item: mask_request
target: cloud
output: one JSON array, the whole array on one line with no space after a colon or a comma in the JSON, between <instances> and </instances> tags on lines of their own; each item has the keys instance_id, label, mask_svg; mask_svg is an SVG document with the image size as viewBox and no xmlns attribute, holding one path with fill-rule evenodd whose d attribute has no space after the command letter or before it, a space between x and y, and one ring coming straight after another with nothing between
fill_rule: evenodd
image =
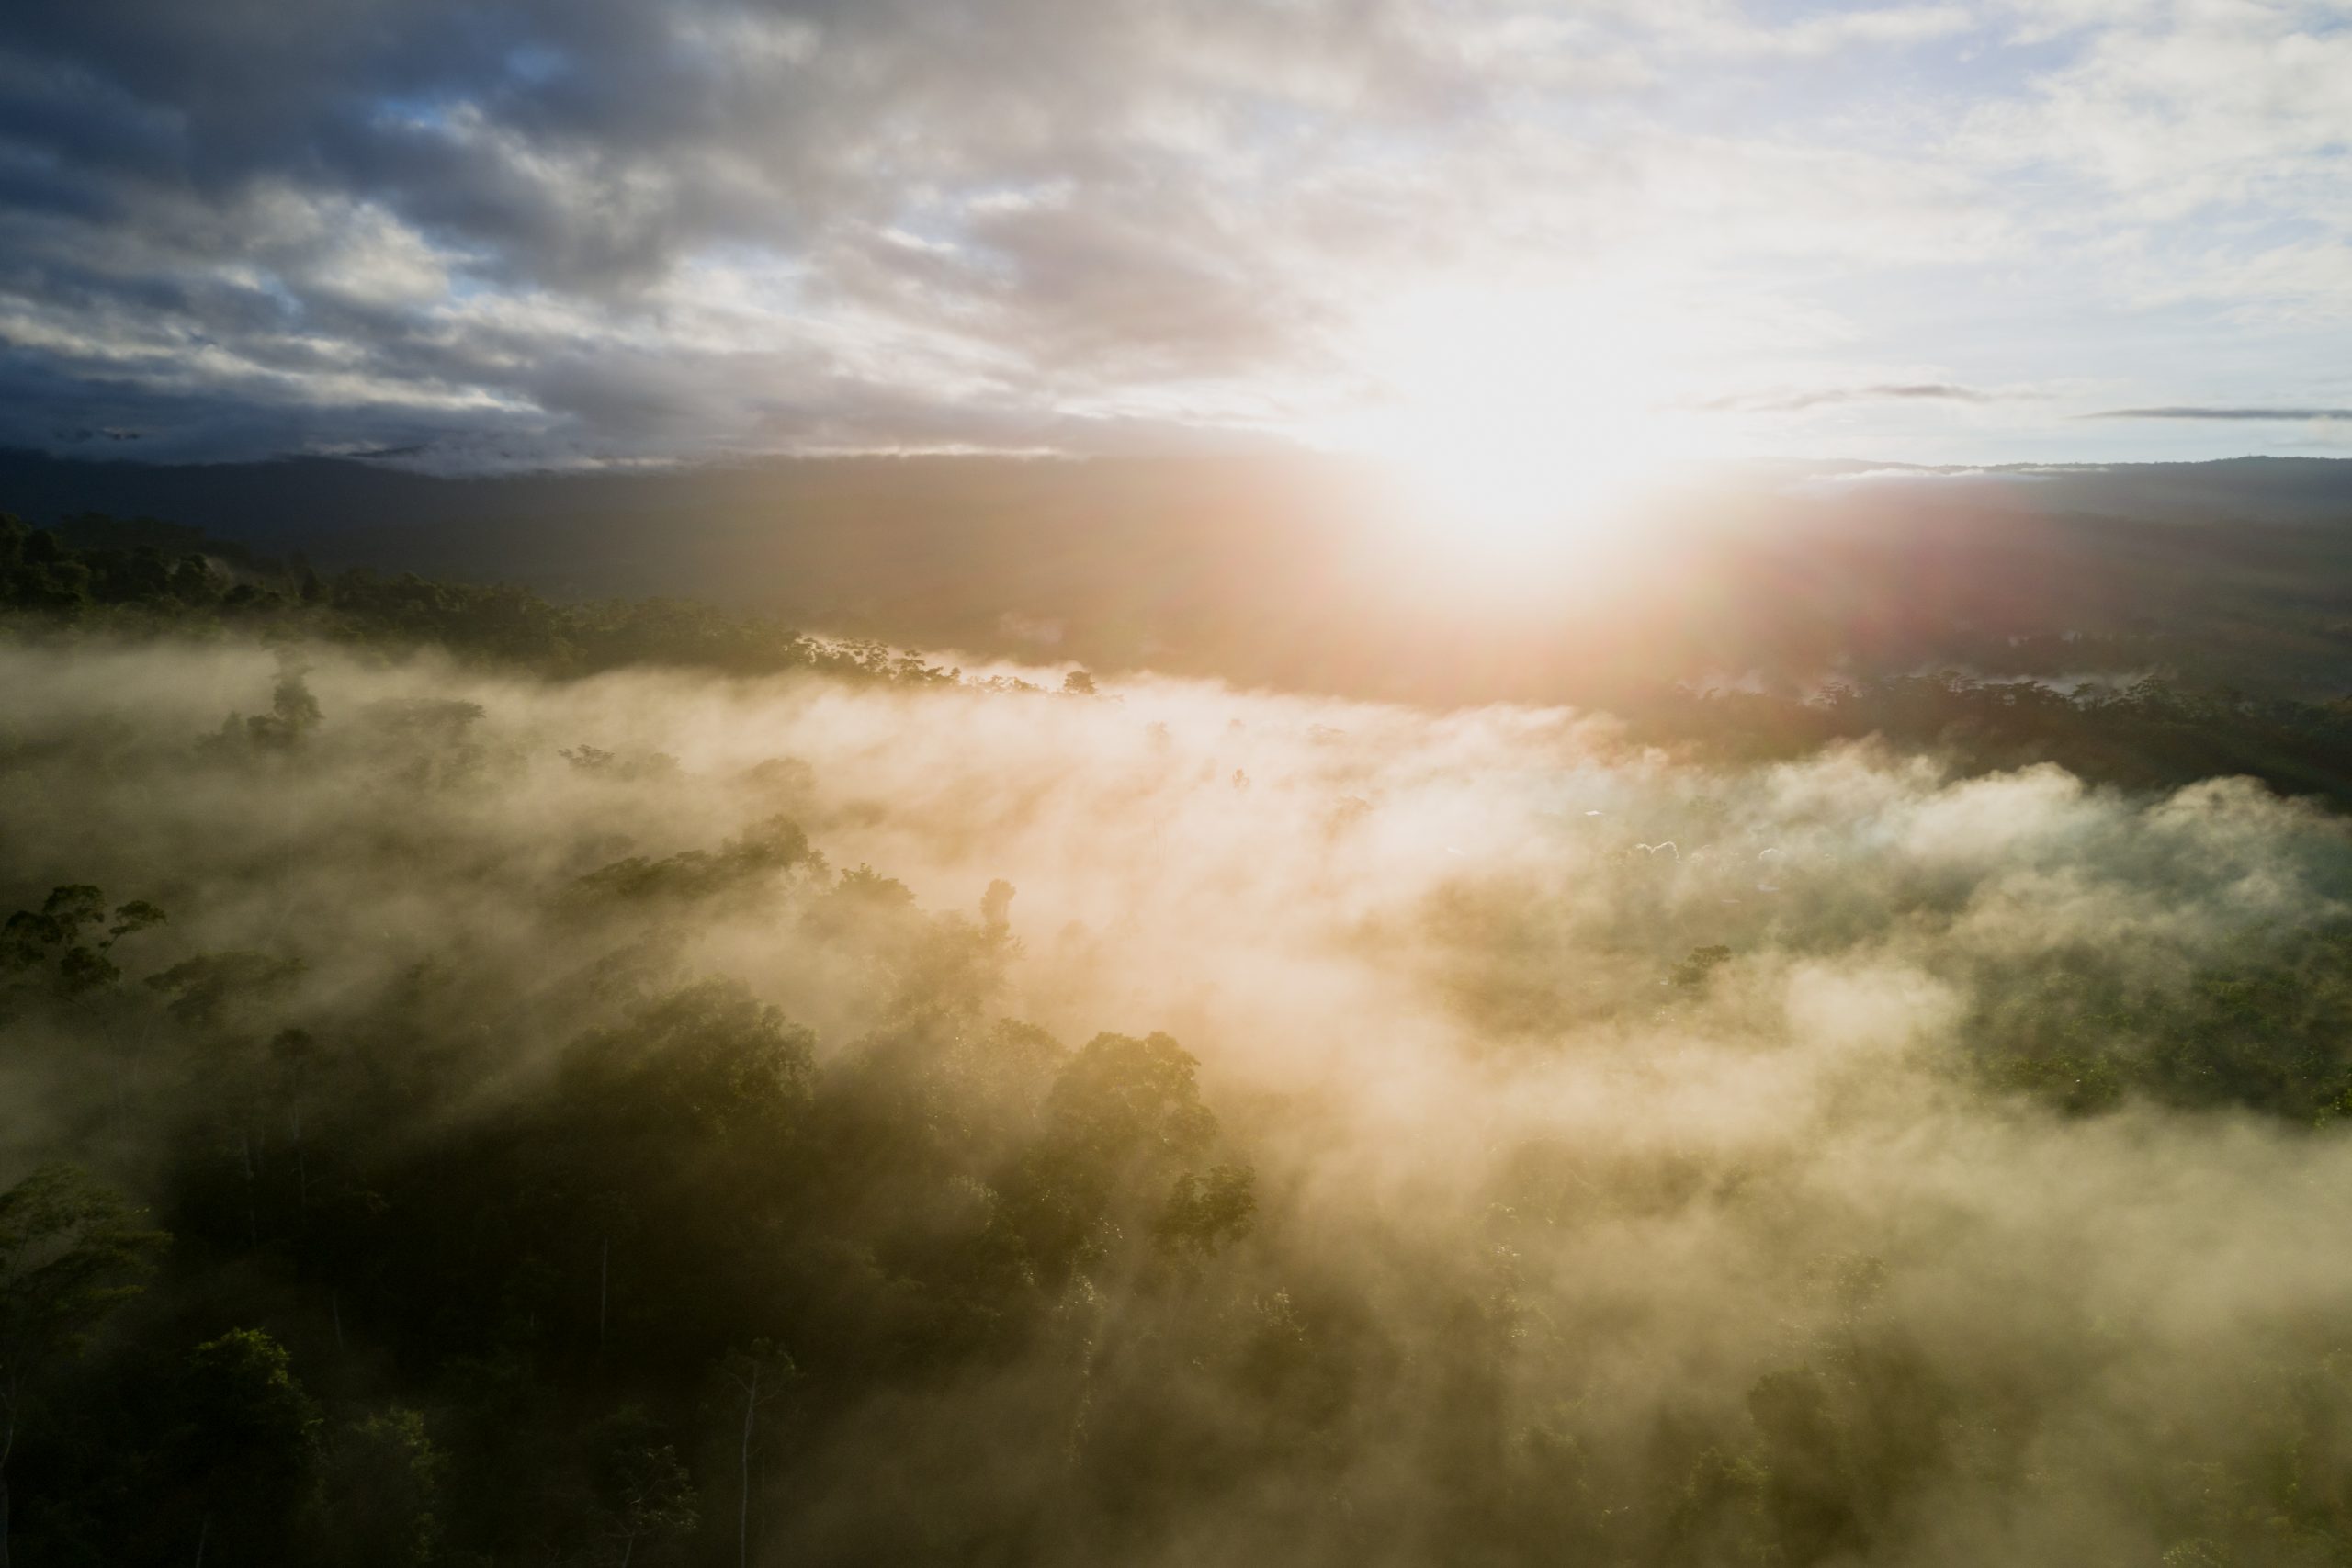
<instances>
[{"instance_id":1,"label":"cloud","mask_svg":"<svg viewBox=\"0 0 2352 1568\"><path fill-rule=\"evenodd\" d=\"M2315 407L2204 406L2182 405L2102 411L2080 416L2084 418L2120 420L2124 419L2203 421L2260 421L2281 422L2352 420L2352 408Z\"/></svg>"},{"instance_id":2,"label":"cloud","mask_svg":"<svg viewBox=\"0 0 2352 1568\"><path fill-rule=\"evenodd\" d=\"M1434 286L1545 293L1691 330L1667 348L1682 406L1782 416L1849 404L1883 422L1972 394L1877 378L1870 366L1966 365L1972 383L2035 384L2071 372L2030 358L2112 349L2077 288L2156 308L2341 314L2341 111L2329 93L2345 40L2292 7L2086 10L2030 40L2004 5L1805 9L1696 3L1533 12L1510 0L1318 0L1212 7L1176 0L362 0L288 17L271 7L92 0L0 15L0 354L10 383L54 400L0 423L9 440L96 424L73 408L101 401L154 453L232 456L317 446L497 445L562 459L1002 441L1117 423L1134 443L1185 443L1203 428L1302 433L1345 414L1399 368L1366 358L1385 310ZM1989 373L1970 321L2012 298L2039 316ZM1839 365L1822 390L1729 398L1793 355ZM2227 200L2231 223L2164 226ZM2323 361L2309 330L2284 341Z\"/></svg>"},{"instance_id":3,"label":"cloud","mask_svg":"<svg viewBox=\"0 0 2352 1568\"><path fill-rule=\"evenodd\" d=\"M456 386L513 413L468 413L521 438L682 451L788 442L804 433L777 406L821 407L807 434L921 440L939 418L874 422L858 358L893 362L892 403L919 406L944 360L973 434L987 435L1001 403L1046 420L1088 387L1260 369L1295 354L1314 300L1267 254L1253 169L1270 155L1234 124L1256 114L1444 122L1476 96L1440 57L1407 46L1385 9L1321 5L1221 21L1156 6L664 5L368 5L305 18L104 1L85 13L0 22L0 169L17 173L0 217L0 300L19 307L6 344L61 375L108 376L120 396L185 388L253 404L252 373L279 369L297 340L435 405ZM370 430L384 400L312 377L319 398ZM730 270L758 285L716 306L686 286Z\"/></svg>"},{"instance_id":4,"label":"cloud","mask_svg":"<svg viewBox=\"0 0 2352 1568\"><path fill-rule=\"evenodd\" d=\"M1747 393L1714 399L1694 405L1701 411L1713 412L1795 412L1830 404L1882 400L1983 403L1996 400L1997 394L1951 383L1888 383L1856 387L1825 388L1801 391Z\"/></svg>"}]
</instances>

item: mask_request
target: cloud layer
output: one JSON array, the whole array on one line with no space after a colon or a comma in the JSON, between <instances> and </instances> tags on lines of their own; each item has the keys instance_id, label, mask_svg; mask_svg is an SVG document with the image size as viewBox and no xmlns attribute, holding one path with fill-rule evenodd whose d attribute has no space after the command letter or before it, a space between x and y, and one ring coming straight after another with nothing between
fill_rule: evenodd
<instances>
[{"instance_id":1,"label":"cloud layer","mask_svg":"<svg viewBox=\"0 0 2352 1568\"><path fill-rule=\"evenodd\" d=\"M1499 0L1309 0L1297 4L655 0L361 0L328 8L99 0L11 8L0 39L0 441L88 452L212 456L425 446L436 463L594 460L878 446L1091 449L1306 436L1411 392L1382 324L1434 288L1494 290L1633 395L1702 412L1677 439L1747 450L1869 439L1905 457L2027 457L2057 410L2223 405L2276 411L2286 437L2320 440L2293 412L2341 402L2347 246L2342 82L2352 69L2343 4L1783 8L1699 1L1554 9ZM1584 329L1595 316L1642 323L1604 345Z\"/></svg>"}]
</instances>

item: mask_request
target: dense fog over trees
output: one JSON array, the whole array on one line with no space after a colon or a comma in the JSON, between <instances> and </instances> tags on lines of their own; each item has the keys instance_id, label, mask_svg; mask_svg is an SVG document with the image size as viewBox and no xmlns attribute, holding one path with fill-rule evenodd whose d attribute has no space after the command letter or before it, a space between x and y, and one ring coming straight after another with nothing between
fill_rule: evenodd
<instances>
[{"instance_id":1,"label":"dense fog over trees","mask_svg":"<svg viewBox=\"0 0 2352 1568\"><path fill-rule=\"evenodd\" d=\"M2109 698L1928 680L1744 710L1408 709L1147 675L981 669L810 642L761 622L267 568L89 553L17 530L6 565L17 618L1 652L0 1382L13 1561L571 1563L999 1562L2324 1563L2352 1553L2351 1145L2352 836L2326 800L2329 750L2290 777L2284 738L2328 715L2167 687ZM2234 736L2220 767L2149 737Z\"/></svg>"},{"instance_id":2,"label":"dense fog over trees","mask_svg":"<svg viewBox=\"0 0 2352 1568\"><path fill-rule=\"evenodd\" d=\"M2352 1568L2352 0L1675 0L1655 5L1490 0L20 0L0 6L0 1568Z\"/></svg>"}]
</instances>

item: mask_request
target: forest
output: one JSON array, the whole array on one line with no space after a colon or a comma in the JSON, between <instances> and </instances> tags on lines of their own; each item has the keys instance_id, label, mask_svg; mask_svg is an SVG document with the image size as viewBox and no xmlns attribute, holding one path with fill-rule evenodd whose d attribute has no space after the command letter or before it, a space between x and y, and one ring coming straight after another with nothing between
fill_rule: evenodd
<instances>
[{"instance_id":1,"label":"forest","mask_svg":"<svg viewBox=\"0 0 2352 1568\"><path fill-rule=\"evenodd\" d=\"M1417 707L1159 674L956 662L679 600L596 600L268 558L172 525L0 523L0 1564L1509 1563L2323 1565L2352 1561L2352 705L2166 671L2071 689L1981 672L1852 673L1797 691L1652 683L1611 707Z\"/></svg>"}]
</instances>

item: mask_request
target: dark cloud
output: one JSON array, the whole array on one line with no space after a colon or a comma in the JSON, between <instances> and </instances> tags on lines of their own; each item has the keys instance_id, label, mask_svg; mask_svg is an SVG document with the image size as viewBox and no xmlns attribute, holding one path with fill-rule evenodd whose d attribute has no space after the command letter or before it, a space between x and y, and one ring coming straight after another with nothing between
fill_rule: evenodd
<instances>
[{"instance_id":1,"label":"dark cloud","mask_svg":"<svg viewBox=\"0 0 2352 1568\"><path fill-rule=\"evenodd\" d=\"M2082 417L2107 420L2255 421L2327 421L2352 420L2352 408L2300 407L2204 406L2188 405L2121 409L2095 412Z\"/></svg>"},{"instance_id":2,"label":"dark cloud","mask_svg":"<svg viewBox=\"0 0 2352 1568\"><path fill-rule=\"evenodd\" d=\"M1949 19L1861 13L1826 28L1767 8L1527 7L1515 0L21 0L0 16L0 385L55 400L0 412L0 434L54 448L53 430L140 429L139 454L241 457L322 447L522 451L558 460L988 442L1051 427L1193 440L1199 427L1330 429L1398 390L1396 366L1368 363L1387 302L1464 278L1632 303L1735 346L1746 328L1697 309L1760 258L1823 257L1860 267L1980 260L1991 197L1912 144L1859 152L1744 96L1758 120L1727 132L1692 105L1779 61L1876 38L1948 36ZM1874 403L1878 419L2007 396L1860 368L1682 408L1749 415ZM1939 363L1938 346L1826 325L1848 307L1795 285L1733 315L1849 344L1857 367ZM2335 411L2135 410L2111 418L2330 418Z\"/></svg>"},{"instance_id":3,"label":"dark cloud","mask_svg":"<svg viewBox=\"0 0 2352 1568\"><path fill-rule=\"evenodd\" d=\"M722 450L843 434L892 404L908 423L859 430L863 444L911 440L956 423L914 396L869 397L890 333L912 334L964 366L938 366L937 385L1028 396L1032 408L1136 374L1208 378L1313 357L1317 303L1267 258L1264 227L1218 205L1218 188L1270 179L1267 152L1342 114L1352 126L1473 112L1473 79L1413 37L1403 6L1373 0L1221 7L1174 0L352 0L290 7L254 1L93 0L0 12L0 337L12 383L61 400L1 429L96 428L73 408L95 401L139 428L200 427L269 450L312 441L406 444L421 426L613 452ZM1249 129L1251 168L1227 159Z\"/></svg>"}]
</instances>

